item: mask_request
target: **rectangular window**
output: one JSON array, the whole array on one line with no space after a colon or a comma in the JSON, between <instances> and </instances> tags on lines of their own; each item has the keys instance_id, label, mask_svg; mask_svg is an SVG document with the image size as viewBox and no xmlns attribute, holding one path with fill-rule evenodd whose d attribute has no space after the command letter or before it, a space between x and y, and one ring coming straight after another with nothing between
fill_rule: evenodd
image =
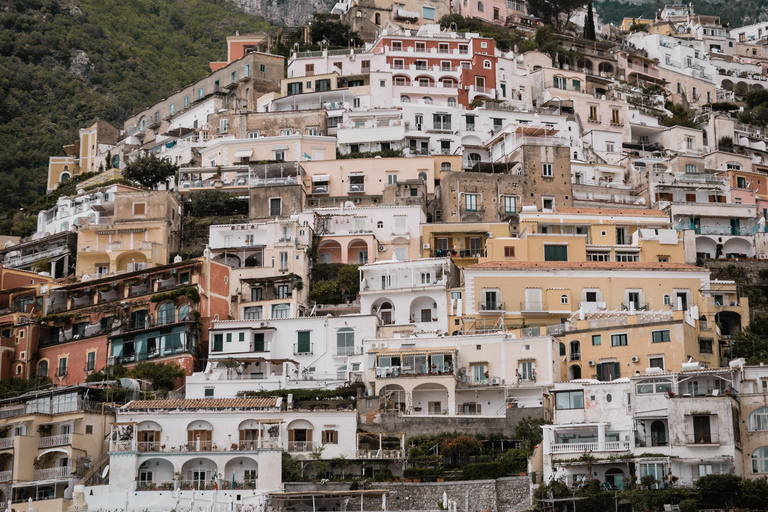
<instances>
[{"instance_id":1,"label":"rectangular window","mask_svg":"<svg viewBox=\"0 0 768 512\"><path fill-rule=\"evenodd\" d=\"M260 71L261 73L265 73L266 71L266 66L265 64L261 64L260 67Z\"/></svg>"},{"instance_id":2,"label":"rectangular window","mask_svg":"<svg viewBox=\"0 0 768 512\"><path fill-rule=\"evenodd\" d=\"M650 357L649 360L649 367L654 368L659 368L664 369L664 358L662 357Z\"/></svg>"},{"instance_id":3,"label":"rectangular window","mask_svg":"<svg viewBox=\"0 0 768 512\"><path fill-rule=\"evenodd\" d=\"M254 333L253 337L254 345L253 351L258 352L265 352L265 333Z\"/></svg>"},{"instance_id":4,"label":"rectangular window","mask_svg":"<svg viewBox=\"0 0 768 512\"><path fill-rule=\"evenodd\" d=\"M205 388L204 391L204 397L208 398L213 397L214 397L214 388Z\"/></svg>"},{"instance_id":5,"label":"rectangular window","mask_svg":"<svg viewBox=\"0 0 768 512\"><path fill-rule=\"evenodd\" d=\"M60 359L59 358L58 375L58 376L62 377L67 375L67 359L68 358L64 357Z\"/></svg>"},{"instance_id":6,"label":"rectangular window","mask_svg":"<svg viewBox=\"0 0 768 512\"><path fill-rule=\"evenodd\" d=\"M297 348L296 353L311 353L310 332L306 331L297 333Z\"/></svg>"},{"instance_id":7,"label":"rectangular window","mask_svg":"<svg viewBox=\"0 0 768 512\"><path fill-rule=\"evenodd\" d=\"M511 258L515 256L515 248L512 246L505 246L504 249L504 256L508 258Z\"/></svg>"},{"instance_id":8,"label":"rectangular window","mask_svg":"<svg viewBox=\"0 0 768 512\"><path fill-rule=\"evenodd\" d=\"M226 341L227 343L231 343L232 341L232 333L226 333Z\"/></svg>"},{"instance_id":9,"label":"rectangular window","mask_svg":"<svg viewBox=\"0 0 768 512\"><path fill-rule=\"evenodd\" d=\"M214 334L214 340L212 350L212 352L222 352L223 350L223 334Z\"/></svg>"},{"instance_id":10,"label":"rectangular window","mask_svg":"<svg viewBox=\"0 0 768 512\"><path fill-rule=\"evenodd\" d=\"M601 345L601 335L592 335L592 344L593 346L597 346Z\"/></svg>"},{"instance_id":11,"label":"rectangular window","mask_svg":"<svg viewBox=\"0 0 768 512\"><path fill-rule=\"evenodd\" d=\"M652 331L652 343L671 342L670 334L670 330L661 330L657 331Z\"/></svg>"},{"instance_id":12,"label":"rectangular window","mask_svg":"<svg viewBox=\"0 0 768 512\"><path fill-rule=\"evenodd\" d=\"M344 329L337 332L337 355L349 355L354 354L354 331L351 329Z\"/></svg>"},{"instance_id":13,"label":"rectangular window","mask_svg":"<svg viewBox=\"0 0 768 512\"><path fill-rule=\"evenodd\" d=\"M451 130L451 114L433 114L433 128L436 130Z\"/></svg>"},{"instance_id":14,"label":"rectangular window","mask_svg":"<svg viewBox=\"0 0 768 512\"><path fill-rule=\"evenodd\" d=\"M574 91L580 91L581 89L580 80L573 79L572 82Z\"/></svg>"},{"instance_id":15,"label":"rectangular window","mask_svg":"<svg viewBox=\"0 0 768 512\"><path fill-rule=\"evenodd\" d=\"M244 70L244 76L246 77L250 77L250 64L246 64Z\"/></svg>"},{"instance_id":16,"label":"rectangular window","mask_svg":"<svg viewBox=\"0 0 768 512\"><path fill-rule=\"evenodd\" d=\"M628 336L625 332L620 334L611 334L611 347L620 346L628 346Z\"/></svg>"},{"instance_id":17,"label":"rectangular window","mask_svg":"<svg viewBox=\"0 0 768 512\"><path fill-rule=\"evenodd\" d=\"M422 10L422 17L426 20L434 20L435 18L435 9L432 7L423 7Z\"/></svg>"},{"instance_id":18,"label":"rectangular window","mask_svg":"<svg viewBox=\"0 0 768 512\"><path fill-rule=\"evenodd\" d=\"M188 95L184 97L184 108L188 108L189 106L189 97Z\"/></svg>"},{"instance_id":19,"label":"rectangular window","mask_svg":"<svg viewBox=\"0 0 768 512\"><path fill-rule=\"evenodd\" d=\"M693 174L697 173L697 166L694 164L686 164L685 168L685 172L688 174Z\"/></svg>"},{"instance_id":20,"label":"rectangular window","mask_svg":"<svg viewBox=\"0 0 768 512\"><path fill-rule=\"evenodd\" d=\"M544 261L568 261L567 252L567 245L545 245L544 248Z\"/></svg>"},{"instance_id":21,"label":"rectangular window","mask_svg":"<svg viewBox=\"0 0 768 512\"><path fill-rule=\"evenodd\" d=\"M566 79L563 77L554 76L553 82L554 88L562 89L566 89Z\"/></svg>"},{"instance_id":22,"label":"rectangular window","mask_svg":"<svg viewBox=\"0 0 768 512\"><path fill-rule=\"evenodd\" d=\"M136 216L142 216L146 215L146 203L133 203L133 215Z\"/></svg>"},{"instance_id":23,"label":"rectangular window","mask_svg":"<svg viewBox=\"0 0 768 512\"><path fill-rule=\"evenodd\" d=\"M95 370L95 359L96 353L94 352L90 352L87 354L86 371L91 371Z\"/></svg>"},{"instance_id":24,"label":"rectangular window","mask_svg":"<svg viewBox=\"0 0 768 512\"><path fill-rule=\"evenodd\" d=\"M584 408L584 391L564 391L555 393L555 406L557 410L580 409Z\"/></svg>"},{"instance_id":25,"label":"rectangular window","mask_svg":"<svg viewBox=\"0 0 768 512\"><path fill-rule=\"evenodd\" d=\"M281 198L270 198L269 202L270 206L270 216L281 216Z\"/></svg>"},{"instance_id":26,"label":"rectangular window","mask_svg":"<svg viewBox=\"0 0 768 512\"><path fill-rule=\"evenodd\" d=\"M597 378L600 381L611 381L620 378L620 364L617 362L604 362L606 363L601 363L596 366Z\"/></svg>"},{"instance_id":27,"label":"rectangular window","mask_svg":"<svg viewBox=\"0 0 768 512\"><path fill-rule=\"evenodd\" d=\"M705 354L713 354L713 338L699 338L700 349L700 353Z\"/></svg>"},{"instance_id":28,"label":"rectangular window","mask_svg":"<svg viewBox=\"0 0 768 512\"><path fill-rule=\"evenodd\" d=\"M338 431L334 430L323 430L322 433L322 444L338 444Z\"/></svg>"},{"instance_id":29,"label":"rectangular window","mask_svg":"<svg viewBox=\"0 0 768 512\"><path fill-rule=\"evenodd\" d=\"M175 103L171 103L170 106L170 115L175 115Z\"/></svg>"},{"instance_id":30,"label":"rectangular window","mask_svg":"<svg viewBox=\"0 0 768 512\"><path fill-rule=\"evenodd\" d=\"M407 248L395 248L394 252L395 258L398 261L405 261L408 259L407 254Z\"/></svg>"},{"instance_id":31,"label":"rectangular window","mask_svg":"<svg viewBox=\"0 0 768 512\"><path fill-rule=\"evenodd\" d=\"M477 210L478 194L465 194L465 210L469 212L476 212Z\"/></svg>"}]
</instances>

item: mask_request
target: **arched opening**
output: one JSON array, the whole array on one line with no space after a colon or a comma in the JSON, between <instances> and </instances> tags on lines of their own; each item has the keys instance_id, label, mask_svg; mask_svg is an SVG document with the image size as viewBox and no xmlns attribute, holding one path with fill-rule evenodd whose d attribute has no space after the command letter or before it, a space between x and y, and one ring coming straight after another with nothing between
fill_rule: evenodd
<instances>
[{"instance_id":1,"label":"arched opening","mask_svg":"<svg viewBox=\"0 0 768 512\"><path fill-rule=\"evenodd\" d=\"M37 368L37 372L36 374L37 378L43 378L48 376L49 366L49 362L46 360L41 360L38 364Z\"/></svg>"},{"instance_id":2,"label":"arched opening","mask_svg":"<svg viewBox=\"0 0 768 512\"><path fill-rule=\"evenodd\" d=\"M578 365L571 365L569 369L569 380L576 380L581 379L581 367Z\"/></svg>"},{"instance_id":3,"label":"arched opening","mask_svg":"<svg viewBox=\"0 0 768 512\"><path fill-rule=\"evenodd\" d=\"M468 168L471 168L481 161L481 155L477 153L471 153L467 156Z\"/></svg>"},{"instance_id":4,"label":"arched opening","mask_svg":"<svg viewBox=\"0 0 768 512\"><path fill-rule=\"evenodd\" d=\"M378 299L372 306L371 313L378 317L382 325L389 325L395 323L395 309L392 303L387 299Z\"/></svg>"},{"instance_id":5,"label":"arched opening","mask_svg":"<svg viewBox=\"0 0 768 512\"><path fill-rule=\"evenodd\" d=\"M715 258L717 251L717 243L712 239L703 235L702 237L697 237L695 241L696 247L696 255L697 259L708 259Z\"/></svg>"},{"instance_id":6,"label":"arched opening","mask_svg":"<svg viewBox=\"0 0 768 512\"><path fill-rule=\"evenodd\" d=\"M176 322L175 321L175 304L170 301L166 301L159 306L157 310L157 325L161 326Z\"/></svg>"},{"instance_id":7,"label":"arched opening","mask_svg":"<svg viewBox=\"0 0 768 512\"><path fill-rule=\"evenodd\" d=\"M263 267L263 252L259 251L250 255L246 257L245 264L246 267Z\"/></svg>"},{"instance_id":8,"label":"arched opening","mask_svg":"<svg viewBox=\"0 0 768 512\"><path fill-rule=\"evenodd\" d=\"M426 296L424 296L415 298L411 303L410 308L410 323L423 323L436 322L438 319L438 314L437 305L434 299Z\"/></svg>"},{"instance_id":9,"label":"arched opening","mask_svg":"<svg viewBox=\"0 0 768 512\"><path fill-rule=\"evenodd\" d=\"M249 457L237 457L230 460L226 463L222 477L225 486L231 487L233 479L235 483L235 489L255 489L258 476L258 465L257 461Z\"/></svg>"},{"instance_id":10,"label":"arched opening","mask_svg":"<svg viewBox=\"0 0 768 512\"><path fill-rule=\"evenodd\" d=\"M601 62L598 67L601 74L602 73L609 74L613 74L614 72L614 68L612 64L607 62Z\"/></svg>"},{"instance_id":11,"label":"arched opening","mask_svg":"<svg viewBox=\"0 0 768 512\"><path fill-rule=\"evenodd\" d=\"M61 174L60 179L60 183L65 183L70 180L71 176L68 172L65 172Z\"/></svg>"},{"instance_id":12,"label":"arched opening","mask_svg":"<svg viewBox=\"0 0 768 512\"><path fill-rule=\"evenodd\" d=\"M665 423L659 420L657 420L652 422L651 427L651 446L668 446L667 433L667 429Z\"/></svg>"},{"instance_id":13,"label":"arched opening","mask_svg":"<svg viewBox=\"0 0 768 512\"><path fill-rule=\"evenodd\" d=\"M303 420L294 420L287 426L288 438L288 452L310 452L313 448L313 426L309 421Z\"/></svg>"},{"instance_id":14,"label":"arched opening","mask_svg":"<svg viewBox=\"0 0 768 512\"><path fill-rule=\"evenodd\" d=\"M152 452L161 451L161 438L162 428L158 423L151 421L144 421L137 426L137 432L138 448L140 452Z\"/></svg>"},{"instance_id":15,"label":"arched opening","mask_svg":"<svg viewBox=\"0 0 768 512\"><path fill-rule=\"evenodd\" d=\"M335 263L342 263L342 249L340 243L334 240L325 240L320 243L318 250L318 262L322 264Z\"/></svg>"},{"instance_id":16,"label":"arched opening","mask_svg":"<svg viewBox=\"0 0 768 512\"><path fill-rule=\"evenodd\" d=\"M730 311L720 311L715 316L715 320L720 327L721 335L728 336L733 336L742 330L742 320L740 314Z\"/></svg>"},{"instance_id":17,"label":"arched opening","mask_svg":"<svg viewBox=\"0 0 768 512\"><path fill-rule=\"evenodd\" d=\"M138 469L138 473L137 477L138 483L137 490L153 490L162 487L166 487L162 484L168 484L169 488L173 485L174 477L174 468L172 463L166 459L158 458L151 458L142 462Z\"/></svg>"},{"instance_id":18,"label":"arched opening","mask_svg":"<svg viewBox=\"0 0 768 512\"><path fill-rule=\"evenodd\" d=\"M348 256L347 258L349 264L355 264L362 265L368 263L368 244L364 240L356 239L349 243L347 251Z\"/></svg>"},{"instance_id":19,"label":"arched opening","mask_svg":"<svg viewBox=\"0 0 768 512\"><path fill-rule=\"evenodd\" d=\"M220 254L214 258L214 261L227 265L233 268L241 268L241 260L239 256L232 254Z\"/></svg>"},{"instance_id":20,"label":"arched opening","mask_svg":"<svg viewBox=\"0 0 768 512\"><path fill-rule=\"evenodd\" d=\"M187 451L199 452L212 450L212 437L213 427L209 422L202 420L198 420L189 424L187 428L188 436Z\"/></svg>"},{"instance_id":21,"label":"arched opening","mask_svg":"<svg viewBox=\"0 0 768 512\"><path fill-rule=\"evenodd\" d=\"M723 251L727 259L740 258L746 258L751 256L753 251L752 246L746 239L740 238L732 238L724 242ZM731 235L740 235L740 228L731 226Z\"/></svg>"},{"instance_id":22,"label":"arched opening","mask_svg":"<svg viewBox=\"0 0 768 512\"><path fill-rule=\"evenodd\" d=\"M191 320L191 306L188 304L183 304L179 309L179 313L178 318L179 322L182 322Z\"/></svg>"},{"instance_id":23,"label":"arched opening","mask_svg":"<svg viewBox=\"0 0 768 512\"><path fill-rule=\"evenodd\" d=\"M389 384L382 387L379 392L384 408L388 410L397 410L404 413L407 409L407 394L403 387L395 384Z\"/></svg>"},{"instance_id":24,"label":"arched opening","mask_svg":"<svg viewBox=\"0 0 768 512\"><path fill-rule=\"evenodd\" d=\"M256 420L243 420L238 427L239 435L239 450L254 450L259 448L259 440L262 434L262 426L260 422Z\"/></svg>"},{"instance_id":25,"label":"arched opening","mask_svg":"<svg viewBox=\"0 0 768 512\"><path fill-rule=\"evenodd\" d=\"M580 343L577 339L570 342L570 361L577 361L581 359L580 348Z\"/></svg>"},{"instance_id":26,"label":"arched opening","mask_svg":"<svg viewBox=\"0 0 768 512\"><path fill-rule=\"evenodd\" d=\"M129 272L146 268L147 258L143 253L137 251L125 253L119 256L116 261L116 266L118 271L125 271Z\"/></svg>"},{"instance_id":27,"label":"arched opening","mask_svg":"<svg viewBox=\"0 0 768 512\"><path fill-rule=\"evenodd\" d=\"M611 468L606 471L605 476L605 480L608 486L613 490L623 490L624 486L624 474L622 470L617 468Z\"/></svg>"},{"instance_id":28,"label":"arched opening","mask_svg":"<svg viewBox=\"0 0 768 512\"><path fill-rule=\"evenodd\" d=\"M415 387L412 392L412 409L416 414L441 415L445 412L447 415L449 404L449 394L447 388L441 384L433 383L424 383Z\"/></svg>"},{"instance_id":29,"label":"arched opening","mask_svg":"<svg viewBox=\"0 0 768 512\"><path fill-rule=\"evenodd\" d=\"M731 80L727 79L723 79L721 83L721 87L726 90L730 90L729 91L733 90L733 83Z\"/></svg>"},{"instance_id":30,"label":"arched opening","mask_svg":"<svg viewBox=\"0 0 768 512\"><path fill-rule=\"evenodd\" d=\"M215 486L215 480L218 475L218 468L215 462L207 458L193 457L182 465L181 475L183 479L179 486L183 489L194 489L198 490L213 489Z\"/></svg>"},{"instance_id":31,"label":"arched opening","mask_svg":"<svg viewBox=\"0 0 768 512\"><path fill-rule=\"evenodd\" d=\"M379 13L375 13L374 23L377 25L380 25L381 23L381 14Z\"/></svg>"}]
</instances>

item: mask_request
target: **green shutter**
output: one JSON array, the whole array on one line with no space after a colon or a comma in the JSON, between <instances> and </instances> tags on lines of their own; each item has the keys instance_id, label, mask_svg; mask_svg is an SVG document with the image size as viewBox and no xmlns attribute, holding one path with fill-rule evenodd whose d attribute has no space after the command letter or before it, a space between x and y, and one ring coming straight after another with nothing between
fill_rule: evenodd
<instances>
[{"instance_id":1,"label":"green shutter","mask_svg":"<svg viewBox=\"0 0 768 512\"><path fill-rule=\"evenodd\" d=\"M566 348L565 344L561 342L559 345L560 345L560 356L565 356L566 354Z\"/></svg>"},{"instance_id":2,"label":"green shutter","mask_svg":"<svg viewBox=\"0 0 768 512\"><path fill-rule=\"evenodd\" d=\"M214 337L213 352L219 352L223 351L223 335L221 334L215 334Z\"/></svg>"},{"instance_id":3,"label":"green shutter","mask_svg":"<svg viewBox=\"0 0 768 512\"><path fill-rule=\"evenodd\" d=\"M311 353L310 346L310 332L298 332L298 347L297 353Z\"/></svg>"},{"instance_id":4,"label":"green shutter","mask_svg":"<svg viewBox=\"0 0 768 512\"><path fill-rule=\"evenodd\" d=\"M545 261L567 261L567 246L563 245L546 245L544 248L544 257Z\"/></svg>"},{"instance_id":5,"label":"green shutter","mask_svg":"<svg viewBox=\"0 0 768 512\"><path fill-rule=\"evenodd\" d=\"M263 352L265 349L265 345L264 340L265 336L264 333L254 333L254 351L257 352Z\"/></svg>"},{"instance_id":6,"label":"green shutter","mask_svg":"<svg viewBox=\"0 0 768 512\"><path fill-rule=\"evenodd\" d=\"M617 361L616 363L612 363L612 375L614 380L620 378L620 365Z\"/></svg>"}]
</instances>

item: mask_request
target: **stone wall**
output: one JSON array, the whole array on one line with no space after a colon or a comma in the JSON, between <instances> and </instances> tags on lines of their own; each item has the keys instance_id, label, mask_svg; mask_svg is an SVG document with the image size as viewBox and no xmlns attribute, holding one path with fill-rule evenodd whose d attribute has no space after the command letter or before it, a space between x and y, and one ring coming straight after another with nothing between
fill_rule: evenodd
<instances>
[{"instance_id":1,"label":"stone wall","mask_svg":"<svg viewBox=\"0 0 768 512\"><path fill-rule=\"evenodd\" d=\"M446 493L449 501L455 501L457 505L457 512L510 512L528 509L531 502L530 479L526 476L500 478L495 480L483 480L425 483L373 483L371 489L389 489L388 510L440 510L443 498ZM330 491L344 491L349 489L349 484L340 484L285 483L285 492ZM352 511L361 509L360 497L350 499L346 509ZM380 504L373 508L366 502L364 509L369 510L378 509Z\"/></svg>"}]
</instances>

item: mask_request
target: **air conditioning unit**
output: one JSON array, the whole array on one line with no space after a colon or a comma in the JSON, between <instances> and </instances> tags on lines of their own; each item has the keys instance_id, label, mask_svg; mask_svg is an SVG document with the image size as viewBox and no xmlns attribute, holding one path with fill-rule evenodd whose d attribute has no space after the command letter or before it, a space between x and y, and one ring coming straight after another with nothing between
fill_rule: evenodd
<instances>
[{"instance_id":1,"label":"air conditioning unit","mask_svg":"<svg viewBox=\"0 0 768 512\"><path fill-rule=\"evenodd\" d=\"M427 243L423 244L423 249L430 249L431 247L430 243Z\"/></svg>"},{"instance_id":2,"label":"air conditioning unit","mask_svg":"<svg viewBox=\"0 0 768 512\"><path fill-rule=\"evenodd\" d=\"M309 206L315 206L317 205L317 201L313 200L311 200L308 202Z\"/></svg>"},{"instance_id":3,"label":"air conditioning unit","mask_svg":"<svg viewBox=\"0 0 768 512\"><path fill-rule=\"evenodd\" d=\"M360 204L361 200L360 198L353 198L353 200L352 200L354 204Z\"/></svg>"},{"instance_id":4,"label":"air conditioning unit","mask_svg":"<svg viewBox=\"0 0 768 512\"><path fill-rule=\"evenodd\" d=\"M378 348L378 343L371 343L371 348L374 349Z\"/></svg>"},{"instance_id":5,"label":"air conditioning unit","mask_svg":"<svg viewBox=\"0 0 768 512\"><path fill-rule=\"evenodd\" d=\"M639 357L637 356L633 356L632 355L631 360L634 363L638 363L639 361Z\"/></svg>"},{"instance_id":6,"label":"air conditioning unit","mask_svg":"<svg viewBox=\"0 0 768 512\"><path fill-rule=\"evenodd\" d=\"M589 359L588 364L590 367L594 367L595 366L595 362L594 360L590 360Z\"/></svg>"},{"instance_id":7,"label":"air conditioning unit","mask_svg":"<svg viewBox=\"0 0 768 512\"><path fill-rule=\"evenodd\" d=\"M385 342L380 342L378 347L383 349L387 348L387 343Z\"/></svg>"},{"instance_id":8,"label":"air conditioning unit","mask_svg":"<svg viewBox=\"0 0 768 512\"><path fill-rule=\"evenodd\" d=\"M383 245L379 245L378 247L378 251L380 252L384 252L386 249L387 248Z\"/></svg>"},{"instance_id":9,"label":"air conditioning unit","mask_svg":"<svg viewBox=\"0 0 768 512\"><path fill-rule=\"evenodd\" d=\"M372 202L375 204L379 202L379 199L378 198L374 198L373 200L372 198Z\"/></svg>"}]
</instances>

